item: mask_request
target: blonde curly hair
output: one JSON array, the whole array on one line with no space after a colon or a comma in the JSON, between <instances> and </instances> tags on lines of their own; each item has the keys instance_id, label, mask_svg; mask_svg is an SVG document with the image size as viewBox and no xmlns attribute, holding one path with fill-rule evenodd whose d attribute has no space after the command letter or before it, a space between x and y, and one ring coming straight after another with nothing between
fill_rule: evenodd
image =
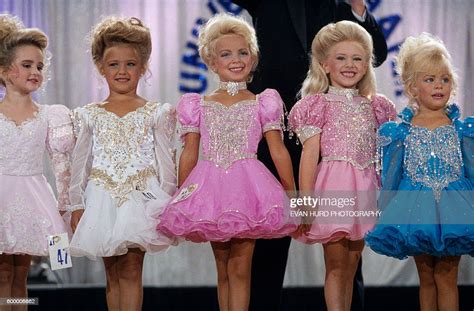
<instances>
[{"instance_id":1,"label":"blonde curly hair","mask_svg":"<svg viewBox=\"0 0 474 311\"><path fill-rule=\"evenodd\" d=\"M250 54L254 61L252 72L254 71L258 63L259 51L255 29L242 18L225 13L222 13L215 15L211 18L200 28L198 40L198 49L200 57L209 68L216 54L215 47L216 49L216 41L222 36L231 34L240 35L248 42Z\"/></svg>"},{"instance_id":2,"label":"blonde curly hair","mask_svg":"<svg viewBox=\"0 0 474 311\"><path fill-rule=\"evenodd\" d=\"M318 93L326 93L329 87L330 83L328 76L322 66L322 63L328 58L330 50L334 45L344 41L353 41L358 42L366 53L366 60L369 64L366 73L357 85L360 94L369 98L376 93L376 85L375 72L372 64L373 62L373 43L370 34L361 26L353 22L347 21L340 21L336 23L331 23L322 28L316 35L312 43L311 50L311 58L310 67L308 71L307 76L303 83L300 93L302 97Z\"/></svg>"},{"instance_id":3,"label":"blonde curly hair","mask_svg":"<svg viewBox=\"0 0 474 311\"><path fill-rule=\"evenodd\" d=\"M420 73L438 73L445 69L448 69L448 74L452 81L452 92L451 96L454 96L457 86L457 76L454 68L452 64L451 56L443 42L438 38L428 33L424 32L419 35L407 37L401 47L396 62L396 70L399 75L404 88L404 92L409 100L408 104L416 113L419 107L415 97L411 91Z\"/></svg>"}]
</instances>

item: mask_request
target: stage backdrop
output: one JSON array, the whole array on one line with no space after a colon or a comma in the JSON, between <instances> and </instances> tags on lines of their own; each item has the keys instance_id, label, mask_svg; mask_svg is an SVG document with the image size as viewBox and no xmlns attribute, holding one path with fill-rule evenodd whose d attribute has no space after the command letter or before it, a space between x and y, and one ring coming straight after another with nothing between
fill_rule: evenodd
<instances>
[{"instance_id":1,"label":"stage backdrop","mask_svg":"<svg viewBox=\"0 0 474 311\"><path fill-rule=\"evenodd\" d=\"M50 78L43 90L37 94L37 101L46 104L62 104L72 108L94 101L102 101L107 93L106 84L96 72L91 60L87 35L93 25L104 16L113 15L139 17L152 30L153 50L150 70L140 87L140 94L149 99L175 104L183 92L195 91L204 93L215 87L217 81L209 73L197 56L196 37L198 27L212 15L218 12L228 11L248 17L246 12L224 0L0 0L0 12L18 15L27 26L42 28L50 36L51 65L49 69ZM370 9L383 26L389 47L388 59L377 71L378 90L394 101L399 111L406 101L401 92L401 87L393 70L393 59L397 54L398 46L407 36L426 31L439 36L446 44L452 55L460 79L459 88L455 102L459 103L465 116L473 114L473 88L474 34L473 30L474 0L375 0L367 2ZM145 285L156 286L196 286L215 285L216 281L214 262L209 244L185 243L162 254L146 257L144 276ZM322 286L324 277L324 267L322 249L319 245L307 246L293 241L291 248L285 282L285 286ZM417 285L416 270L412 259L400 261L377 255L369 250L364 250L364 274L367 285ZM74 268L58 273L63 283L104 283L105 277L101 262L92 262L86 259L74 258ZM460 275L460 284L474 284L473 258L462 257Z\"/></svg>"}]
</instances>

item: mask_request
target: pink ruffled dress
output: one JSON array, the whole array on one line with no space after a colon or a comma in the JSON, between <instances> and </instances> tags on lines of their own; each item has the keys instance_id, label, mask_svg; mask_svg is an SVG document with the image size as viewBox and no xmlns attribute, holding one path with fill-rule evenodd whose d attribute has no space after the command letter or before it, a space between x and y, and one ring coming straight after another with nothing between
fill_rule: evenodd
<instances>
[{"instance_id":1,"label":"pink ruffled dress","mask_svg":"<svg viewBox=\"0 0 474 311\"><path fill-rule=\"evenodd\" d=\"M38 110L34 117L25 121L19 125L0 113L0 253L11 254L26 254L40 256L48 255L47 236L67 232L65 223L60 215L59 211L66 211L69 201L67 192L70 176L70 153L74 146L74 139L71 120L69 116L69 111L66 107L57 105L50 106L44 105L38 105ZM49 155L55 175L58 194L57 202L50 186L43 175L43 163L45 151Z\"/></svg>"},{"instance_id":2,"label":"pink ruffled dress","mask_svg":"<svg viewBox=\"0 0 474 311\"><path fill-rule=\"evenodd\" d=\"M326 243L346 238L350 240L358 240L363 239L366 232L373 228L377 218L376 192L379 182L375 167L376 159L376 130L382 124L396 118L396 111L392 102L382 95L374 95L370 101L365 97L358 95L358 90L352 89L342 89L330 87L328 93L311 95L300 100L292 109L289 115L289 128L296 133L302 144L308 139L320 133L320 150L321 160L316 169L316 181L314 187L314 204L309 206L309 216L315 217L310 231L296 240L309 244L316 243Z\"/></svg>"},{"instance_id":3,"label":"pink ruffled dress","mask_svg":"<svg viewBox=\"0 0 474 311\"><path fill-rule=\"evenodd\" d=\"M228 107L214 101L206 101L198 94L184 94L177 107L182 136L190 132L200 133L202 157L178 191L160 216L160 222L157 229L167 235L181 237L195 242L218 241L223 242L235 238L275 238L285 236L296 230L295 220L289 216L289 200L280 183L256 157L258 144L265 132L272 130L282 131L283 103L279 95L275 90L268 89L257 96L256 100L245 100Z\"/></svg>"}]
</instances>

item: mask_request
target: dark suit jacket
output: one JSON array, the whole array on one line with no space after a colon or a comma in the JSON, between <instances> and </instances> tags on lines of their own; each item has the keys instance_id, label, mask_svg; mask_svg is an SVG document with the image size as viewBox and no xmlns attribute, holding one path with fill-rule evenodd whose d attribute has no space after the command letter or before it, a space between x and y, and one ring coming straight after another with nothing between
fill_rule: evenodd
<instances>
[{"instance_id":1,"label":"dark suit jacket","mask_svg":"<svg viewBox=\"0 0 474 311\"><path fill-rule=\"evenodd\" d=\"M266 88L274 88L279 92L289 111L297 100L296 96L306 76L309 66L312 40L318 31L327 24L341 20L350 20L358 23L370 33L373 39L376 65L381 64L387 57L387 46L382 32L372 15L368 12L364 23L359 23L352 13L350 5L345 3L337 4L335 0L232 0L236 4L246 9L252 17L257 36L261 54L260 61L249 89L256 94L260 93ZM296 145L294 137L291 141L285 134L285 143L291 155L295 174L297 180L300 153L302 148ZM276 170L271 159L265 141L260 145L258 155L260 160L276 175ZM306 11L306 1L311 1L313 11ZM309 24L312 29L307 29Z\"/></svg>"}]
</instances>

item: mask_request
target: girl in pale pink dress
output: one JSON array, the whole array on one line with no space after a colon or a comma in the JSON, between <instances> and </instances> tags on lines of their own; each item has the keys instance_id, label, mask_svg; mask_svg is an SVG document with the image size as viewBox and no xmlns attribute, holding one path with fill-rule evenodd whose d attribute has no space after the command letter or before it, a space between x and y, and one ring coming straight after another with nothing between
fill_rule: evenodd
<instances>
[{"instance_id":1,"label":"girl in pale pink dress","mask_svg":"<svg viewBox=\"0 0 474 311\"><path fill-rule=\"evenodd\" d=\"M184 148L180 158L179 181L181 187L161 215L158 230L172 236L177 236L196 242L210 241L217 265L219 306L221 310L247 310L249 302L251 261L256 238L273 238L285 236L297 229L295 223L289 216L289 201L285 190L294 192L294 184L291 161L281 137L283 112L283 103L277 91L268 89L256 96L246 89L246 84L257 63L258 49L254 29L243 20L229 15L217 15L209 20L200 33L199 40L200 55L210 69L220 77L219 88L206 97L196 94L185 94L180 101L177 108ZM256 157L258 143L263 135L267 139L274 162L280 174L282 186ZM199 144L202 148L202 159L198 161Z\"/></svg>"},{"instance_id":2,"label":"girl in pale pink dress","mask_svg":"<svg viewBox=\"0 0 474 311\"><path fill-rule=\"evenodd\" d=\"M66 232L66 227L60 214L64 212L69 202L67 193L69 180L69 153L74 145L72 127L68 109L63 106L49 106L36 104L32 98L32 93L40 87L43 81L43 71L45 67L45 51L47 44L47 36L38 29L24 28L19 20L8 15L0 15L0 82L5 88L5 95L0 103L0 265L0 273L2 277L0 284L0 297L27 297L26 280L32 256L44 256L48 254L47 236ZM43 158L45 151L49 155L55 172L58 195L58 202L55 197L43 174Z\"/></svg>"},{"instance_id":3,"label":"girl in pale pink dress","mask_svg":"<svg viewBox=\"0 0 474 311\"><path fill-rule=\"evenodd\" d=\"M321 29L313 41L311 67L301 91L303 97L292 109L289 116L289 126L297 135L303 146L300 169L300 180L301 194L312 196L316 203L305 208L309 216L313 216L311 230L295 236L299 241L306 243L323 243L326 268L325 293L326 302L329 310L350 310L353 280L364 244L363 240L365 233L373 227L376 219L376 200L375 193L378 183L375 167L376 155L376 129L383 123L396 117L396 112L392 104L387 98L375 94L375 75L371 64L372 44L370 36L360 25L346 21L342 21L335 24L330 24ZM321 154L321 164L317 164Z\"/></svg>"}]
</instances>

